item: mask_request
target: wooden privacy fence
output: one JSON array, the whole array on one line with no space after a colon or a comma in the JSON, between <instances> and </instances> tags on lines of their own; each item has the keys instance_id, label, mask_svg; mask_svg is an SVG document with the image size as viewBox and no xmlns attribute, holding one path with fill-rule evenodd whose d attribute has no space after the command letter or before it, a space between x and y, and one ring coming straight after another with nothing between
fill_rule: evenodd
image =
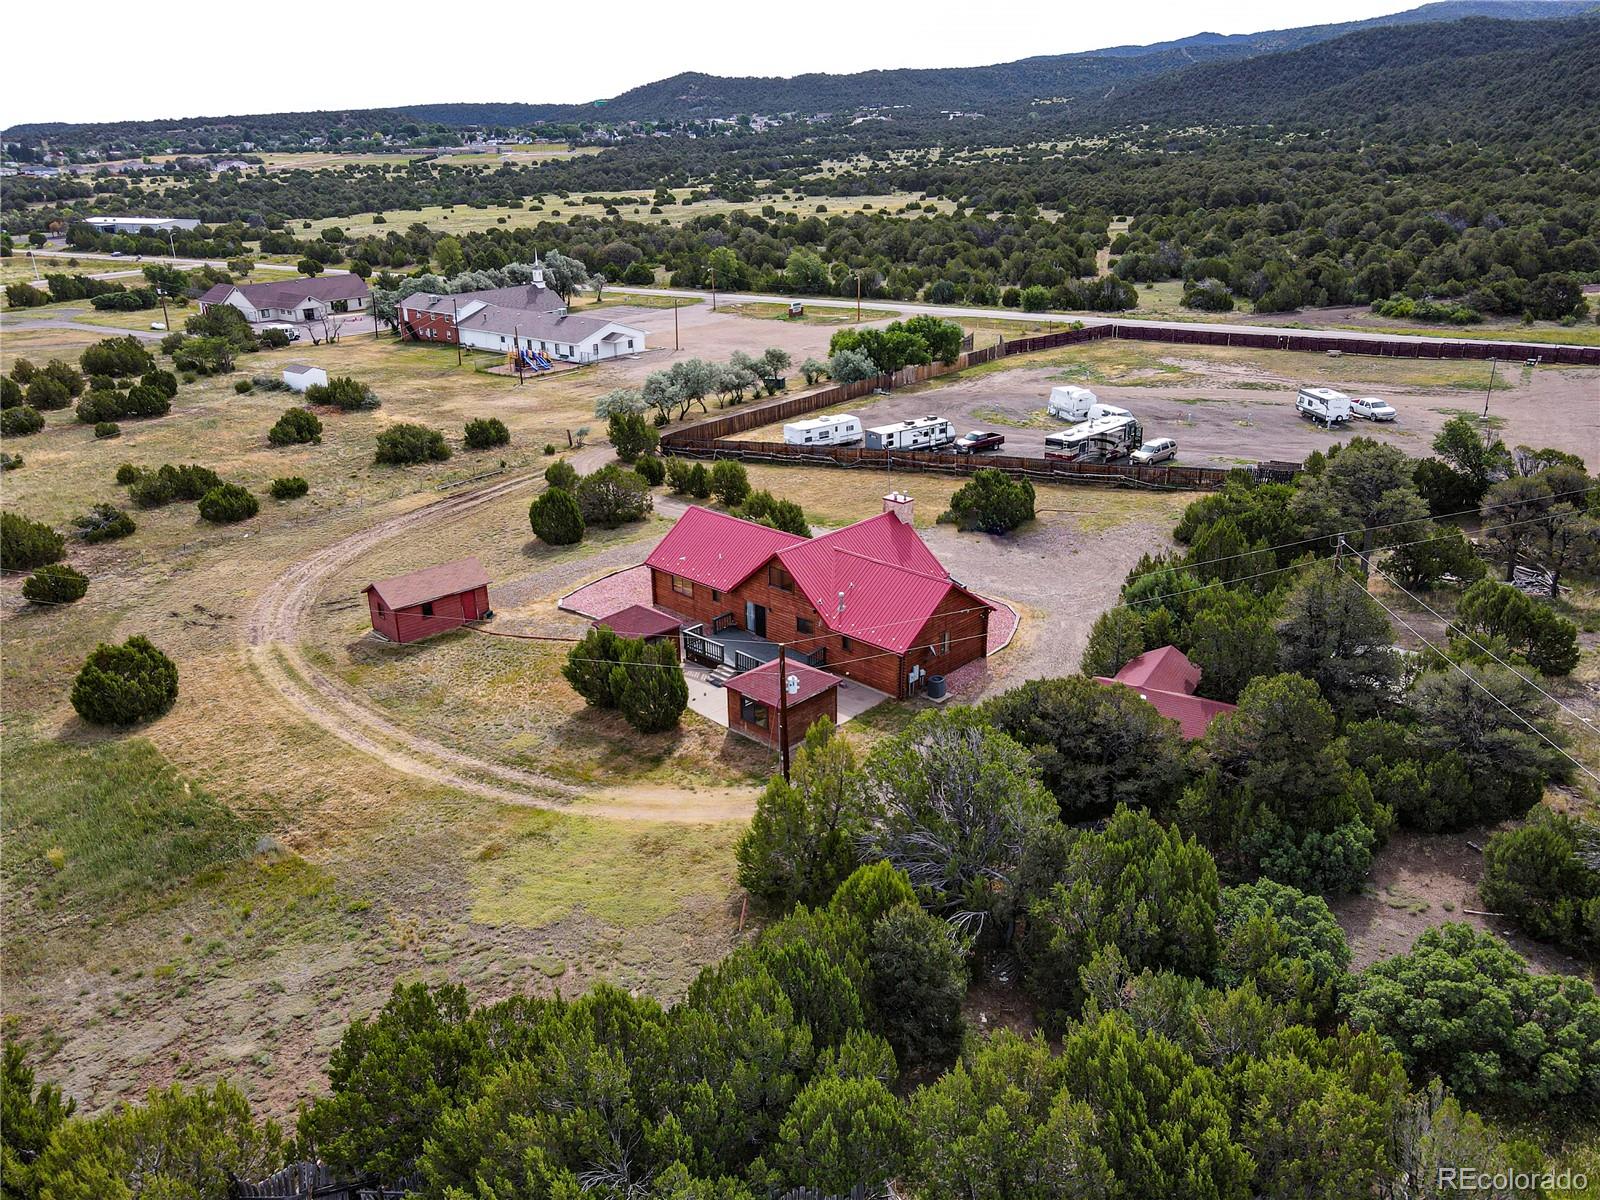
<instances>
[{"instance_id":1,"label":"wooden privacy fence","mask_svg":"<svg viewBox=\"0 0 1600 1200\"><path fill-rule=\"evenodd\" d=\"M730 458L759 463L828 466L869 470L964 475L982 468L992 468L1046 482L1078 482L1154 488L1162 490L1214 490L1220 488L1231 473L1228 469L1186 466L1145 466L1129 463L1079 463L1029 457L988 454L972 455L926 451L895 451L848 447L794 446L778 442L695 439L672 444L671 454L693 458Z\"/></svg>"},{"instance_id":2,"label":"wooden privacy fence","mask_svg":"<svg viewBox=\"0 0 1600 1200\"><path fill-rule=\"evenodd\" d=\"M737 434L894 389L1008 357L1109 338L1171 343L1316 353L1329 352L1425 359L1536 359L1560 365L1600 365L1600 348L1504 342L1402 340L1390 337L1338 337L1295 331L1261 333L1219 329L1183 329L1128 322L1110 322L1011 340L960 354L954 362L911 366L865 380L829 386L797 396L752 404L663 433L661 442L664 452L690 457L725 457L761 462L889 468L913 471L968 475L985 466L1042 480L1096 482L1128 486L1206 490L1219 488L1231 472L1221 468L1136 466L1132 464L1070 463L1014 456L968 456L930 452L895 452L837 447L796 447L777 442L732 441Z\"/></svg>"}]
</instances>

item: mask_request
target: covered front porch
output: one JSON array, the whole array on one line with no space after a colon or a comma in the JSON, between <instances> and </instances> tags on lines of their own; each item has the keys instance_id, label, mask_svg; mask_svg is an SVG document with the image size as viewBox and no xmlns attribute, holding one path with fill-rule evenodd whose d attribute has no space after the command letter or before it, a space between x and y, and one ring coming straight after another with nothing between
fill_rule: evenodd
<instances>
[{"instance_id":1,"label":"covered front porch","mask_svg":"<svg viewBox=\"0 0 1600 1200\"><path fill-rule=\"evenodd\" d=\"M683 627L684 660L728 674L739 674L776 659L778 655L778 644L739 627L730 613L713 622L710 629L703 622ZM791 648L787 655L788 660L814 667L825 667L827 650L820 648L807 655Z\"/></svg>"}]
</instances>

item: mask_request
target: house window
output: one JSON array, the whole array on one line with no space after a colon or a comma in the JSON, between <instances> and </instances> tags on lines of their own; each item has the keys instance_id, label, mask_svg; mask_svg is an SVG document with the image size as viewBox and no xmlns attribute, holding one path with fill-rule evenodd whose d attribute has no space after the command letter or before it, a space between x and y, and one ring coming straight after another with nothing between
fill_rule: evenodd
<instances>
[{"instance_id":1,"label":"house window","mask_svg":"<svg viewBox=\"0 0 1600 1200\"><path fill-rule=\"evenodd\" d=\"M740 718L742 722L763 728L767 728L768 720L768 709L764 704L741 695L740 702Z\"/></svg>"},{"instance_id":2,"label":"house window","mask_svg":"<svg viewBox=\"0 0 1600 1200\"><path fill-rule=\"evenodd\" d=\"M628 349L633 349L634 347L633 339L628 339L626 344Z\"/></svg>"},{"instance_id":3,"label":"house window","mask_svg":"<svg viewBox=\"0 0 1600 1200\"><path fill-rule=\"evenodd\" d=\"M713 588L711 595L712 601L720 601L721 597L721 593Z\"/></svg>"},{"instance_id":4,"label":"house window","mask_svg":"<svg viewBox=\"0 0 1600 1200\"><path fill-rule=\"evenodd\" d=\"M768 582L771 587L787 592L793 590L794 582L789 572L781 566L775 563L768 568Z\"/></svg>"},{"instance_id":5,"label":"house window","mask_svg":"<svg viewBox=\"0 0 1600 1200\"><path fill-rule=\"evenodd\" d=\"M434 614L433 602L424 602L421 606L421 614L425 617L432 617Z\"/></svg>"},{"instance_id":6,"label":"house window","mask_svg":"<svg viewBox=\"0 0 1600 1200\"><path fill-rule=\"evenodd\" d=\"M853 648L851 640L849 637L841 637L841 650L847 652L851 651Z\"/></svg>"},{"instance_id":7,"label":"house window","mask_svg":"<svg viewBox=\"0 0 1600 1200\"><path fill-rule=\"evenodd\" d=\"M692 581L685 578L674 575L672 578L672 590L676 593L683 596L692 598L694 594L694 590Z\"/></svg>"},{"instance_id":8,"label":"house window","mask_svg":"<svg viewBox=\"0 0 1600 1200\"><path fill-rule=\"evenodd\" d=\"M797 633L804 634L811 634L813 631L813 622L808 618L796 616L796 627Z\"/></svg>"}]
</instances>

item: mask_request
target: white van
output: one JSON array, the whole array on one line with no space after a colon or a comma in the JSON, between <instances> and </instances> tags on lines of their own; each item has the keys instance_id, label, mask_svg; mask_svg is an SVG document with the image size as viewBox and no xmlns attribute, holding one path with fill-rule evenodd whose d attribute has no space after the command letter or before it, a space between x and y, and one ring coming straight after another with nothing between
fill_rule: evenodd
<instances>
[{"instance_id":1,"label":"white van","mask_svg":"<svg viewBox=\"0 0 1600 1200\"><path fill-rule=\"evenodd\" d=\"M1300 415L1326 427L1347 423L1351 415L1351 402L1348 396L1332 388L1307 386L1300 388L1297 394L1296 407Z\"/></svg>"},{"instance_id":2,"label":"white van","mask_svg":"<svg viewBox=\"0 0 1600 1200\"><path fill-rule=\"evenodd\" d=\"M808 419L784 425L783 438L785 444L800 446L833 446L853 444L862 440L863 432L860 419L850 413Z\"/></svg>"},{"instance_id":3,"label":"white van","mask_svg":"<svg viewBox=\"0 0 1600 1200\"><path fill-rule=\"evenodd\" d=\"M1054 418L1075 422L1094 419L1104 416L1130 416L1129 410L1101 403L1091 390L1073 385L1066 385L1052 388L1047 405L1048 415Z\"/></svg>"},{"instance_id":4,"label":"white van","mask_svg":"<svg viewBox=\"0 0 1600 1200\"><path fill-rule=\"evenodd\" d=\"M955 440L954 428L949 420L931 415L888 425L868 428L865 434L866 446L870 449L911 449L928 450L947 445Z\"/></svg>"}]
</instances>

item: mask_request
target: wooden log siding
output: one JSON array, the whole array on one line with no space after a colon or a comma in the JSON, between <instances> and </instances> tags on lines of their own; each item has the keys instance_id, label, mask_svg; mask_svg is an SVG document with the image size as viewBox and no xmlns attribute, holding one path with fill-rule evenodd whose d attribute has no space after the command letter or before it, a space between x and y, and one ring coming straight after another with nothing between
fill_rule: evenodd
<instances>
[{"instance_id":1,"label":"wooden log siding","mask_svg":"<svg viewBox=\"0 0 1600 1200\"><path fill-rule=\"evenodd\" d=\"M960 456L921 451L886 452L844 447L796 447L777 442L732 442L736 434L849 402L877 391L910 385L1007 357L1108 338L1313 353L1326 352L1423 359L1522 360L1535 357L1557 365L1600 365L1600 348L1491 341L1404 341L1387 337L1339 338L1301 332L1244 333L1222 329L1175 329L1130 322L1115 322L1012 340L961 354L953 364L931 363L847 384L837 384L800 395L746 406L665 432L660 440L665 453L698 458L730 457L745 461L884 468L891 453L894 467L902 470L964 475L988 466L1037 480L1188 490L1216 490L1231 472L1217 467L1142 467L1131 464L1077 464L1014 456Z\"/></svg>"},{"instance_id":2,"label":"wooden log siding","mask_svg":"<svg viewBox=\"0 0 1600 1200\"><path fill-rule=\"evenodd\" d=\"M772 586L765 565L736 587L712 601L710 588L696 582L692 598L673 590L671 574L652 567L652 602L656 606L706 624L708 637L714 616L731 613L738 628L746 629L746 602L752 602L766 609L766 638L785 643L807 657L823 650L822 668L902 699L908 694L906 677L913 665L921 665L928 674L944 674L985 655L988 612L955 592L940 603L904 654L894 654L859 637L847 637L831 631L802 592ZM801 622L809 622L810 632L802 628ZM950 644L944 650L946 633Z\"/></svg>"}]
</instances>

